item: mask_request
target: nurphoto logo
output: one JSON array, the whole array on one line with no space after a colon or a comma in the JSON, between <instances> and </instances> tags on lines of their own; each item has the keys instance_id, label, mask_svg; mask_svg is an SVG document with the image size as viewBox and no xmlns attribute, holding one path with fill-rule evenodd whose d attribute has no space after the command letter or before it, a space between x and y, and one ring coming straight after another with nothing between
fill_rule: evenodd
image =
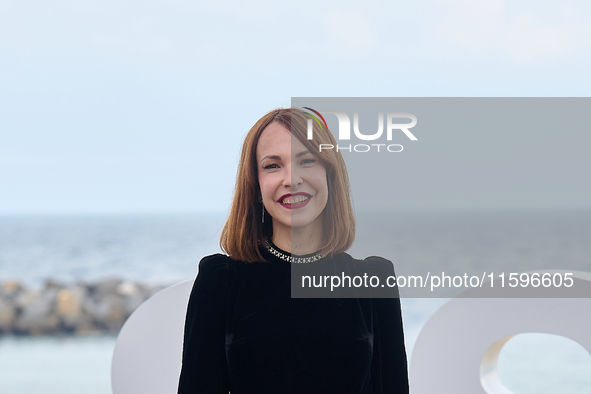
<instances>
[{"instance_id":1,"label":"nurphoto logo","mask_svg":"<svg viewBox=\"0 0 591 394\"><path fill-rule=\"evenodd\" d=\"M378 152L385 151L396 153L403 151L403 146L399 144L373 143L371 144L346 144L341 141L351 141L351 122L349 117L345 112L337 110L324 110L318 111L308 107L304 107L304 109L312 112L305 112L313 119L308 119L307 126L307 139L313 140L313 123L315 122L323 129L328 130L328 126L324 117L322 114L332 114L336 116L338 123L338 139L339 143L335 146L331 144L319 144L319 151L334 149L338 151L359 152L368 152L374 150ZM378 130L372 134L368 134L362 133L359 127L359 113L354 111L353 118L353 131L356 138L363 141L376 141L380 139L384 133L384 117L386 120L386 141L392 141L393 132L401 132L412 141L417 141L417 139L409 129L413 128L417 123L417 119L415 115L408 113L388 112L385 117L383 112L378 113ZM403 119L409 119L411 122L403 123L398 123Z\"/></svg>"}]
</instances>

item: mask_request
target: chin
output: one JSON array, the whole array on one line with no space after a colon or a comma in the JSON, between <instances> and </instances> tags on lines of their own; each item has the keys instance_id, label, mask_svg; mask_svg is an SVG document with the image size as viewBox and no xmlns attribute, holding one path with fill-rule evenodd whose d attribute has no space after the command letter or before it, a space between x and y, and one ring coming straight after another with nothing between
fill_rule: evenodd
<instances>
[{"instance_id":1,"label":"chin","mask_svg":"<svg viewBox=\"0 0 591 394\"><path fill-rule=\"evenodd\" d=\"M317 219L319 218L303 217L293 217L292 215L291 222L291 226L293 229L297 228L301 228L316 224L321 222Z\"/></svg>"},{"instance_id":2,"label":"chin","mask_svg":"<svg viewBox=\"0 0 591 394\"><path fill-rule=\"evenodd\" d=\"M311 223L311 221L303 220L296 220L292 219L291 223L291 227L294 229L298 228L305 227Z\"/></svg>"}]
</instances>

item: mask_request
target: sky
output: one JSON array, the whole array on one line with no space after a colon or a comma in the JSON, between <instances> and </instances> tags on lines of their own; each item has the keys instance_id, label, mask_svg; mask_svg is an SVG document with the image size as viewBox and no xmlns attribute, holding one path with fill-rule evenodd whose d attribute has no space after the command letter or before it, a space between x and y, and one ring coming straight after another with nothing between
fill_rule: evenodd
<instances>
[{"instance_id":1,"label":"sky","mask_svg":"<svg viewBox=\"0 0 591 394\"><path fill-rule=\"evenodd\" d=\"M587 97L591 89L590 25L586 21L591 5L584 1L539 1L465 0L410 2L374 1L359 2L195 1L28 1L0 0L0 214L95 214L225 212L229 207L242 139L254 122L270 109L289 106L292 97ZM452 207L453 197L439 201L439 208ZM461 185L452 184L456 191L448 196L461 193Z\"/></svg>"}]
</instances>

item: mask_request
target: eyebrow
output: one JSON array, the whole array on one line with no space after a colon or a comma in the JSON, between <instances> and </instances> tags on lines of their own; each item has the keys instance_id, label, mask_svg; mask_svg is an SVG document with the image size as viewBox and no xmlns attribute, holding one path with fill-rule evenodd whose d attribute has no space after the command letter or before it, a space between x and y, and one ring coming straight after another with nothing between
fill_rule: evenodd
<instances>
[{"instance_id":1,"label":"eyebrow","mask_svg":"<svg viewBox=\"0 0 591 394\"><path fill-rule=\"evenodd\" d=\"M305 150L301 152L297 154L296 153L296 158L298 158L306 154L310 153L310 151L309 150Z\"/></svg>"},{"instance_id":2,"label":"eyebrow","mask_svg":"<svg viewBox=\"0 0 591 394\"><path fill-rule=\"evenodd\" d=\"M276 155L269 155L265 156L259 161L262 162L266 159L277 160L281 160L281 157ZM296 158L298 158L307 154L311 152L309 150L305 150L301 152L300 151L297 155L296 153Z\"/></svg>"},{"instance_id":3,"label":"eyebrow","mask_svg":"<svg viewBox=\"0 0 591 394\"><path fill-rule=\"evenodd\" d=\"M274 155L269 155L265 156L259 161L262 162L266 159L277 160L281 160L280 156Z\"/></svg>"}]
</instances>

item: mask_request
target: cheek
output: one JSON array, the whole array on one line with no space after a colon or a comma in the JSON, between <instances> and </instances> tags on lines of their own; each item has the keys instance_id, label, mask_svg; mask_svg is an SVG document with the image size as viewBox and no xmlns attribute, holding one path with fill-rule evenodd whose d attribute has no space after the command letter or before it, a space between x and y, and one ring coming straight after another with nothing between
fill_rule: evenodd
<instances>
[{"instance_id":1,"label":"cheek","mask_svg":"<svg viewBox=\"0 0 591 394\"><path fill-rule=\"evenodd\" d=\"M324 208L326 208L326 206L330 197L329 194L328 180L325 173L325 175L323 179L323 190L325 195Z\"/></svg>"},{"instance_id":2,"label":"cheek","mask_svg":"<svg viewBox=\"0 0 591 394\"><path fill-rule=\"evenodd\" d=\"M319 192L322 192L328 194L328 185L326 173L324 170L323 172L319 173L317 179L317 187Z\"/></svg>"},{"instance_id":3,"label":"cheek","mask_svg":"<svg viewBox=\"0 0 591 394\"><path fill-rule=\"evenodd\" d=\"M258 179L259 189L262 196L264 196L265 192L265 180L261 173L258 174Z\"/></svg>"},{"instance_id":4,"label":"cheek","mask_svg":"<svg viewBox=\"0 0 591 394\"><path fill-rule=\"evenodd\" d=\"M272 187L271 187L269 178L264 176L265 175L259 175L259 185L261 194L264 199L269 198L273 193Z\"/></svg>"}]
</instances>

